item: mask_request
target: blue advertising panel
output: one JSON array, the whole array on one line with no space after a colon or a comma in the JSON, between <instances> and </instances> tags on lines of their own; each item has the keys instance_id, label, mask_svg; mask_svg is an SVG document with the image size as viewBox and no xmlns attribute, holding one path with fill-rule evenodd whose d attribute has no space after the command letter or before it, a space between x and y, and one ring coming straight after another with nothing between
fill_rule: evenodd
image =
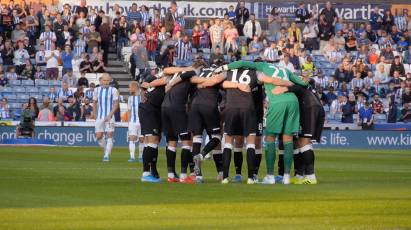
<instances>
[{"instance_id":1,"label":"blue advertising panel","mask_svg":"<svg viewBox=\"0 0 411 230\"><path fill-rule=\"evenodd\" d=\"M364 149L411 149L411 131L352 131L324 130L320 143L315 144L316 148L341 148ZM36 127L35 137L42 140L47 139L52 139L56 145L67 146L97 146L95 139L93 127ZM128 146L127 137L127 128L116 128L114 135L115 146ZM15 127L9 126L0 127L0 141L3 139L10 139L15 138ZM162 146L164 146L164 137L162 141Z\"/></svg>"}]
</instances>

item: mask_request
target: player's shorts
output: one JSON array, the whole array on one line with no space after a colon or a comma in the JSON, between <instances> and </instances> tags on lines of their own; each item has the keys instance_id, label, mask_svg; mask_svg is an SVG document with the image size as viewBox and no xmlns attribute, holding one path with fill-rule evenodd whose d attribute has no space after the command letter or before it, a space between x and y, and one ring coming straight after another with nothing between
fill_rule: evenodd
<instances>
[{"instance_id":1,"label":"player's shorts","mask_svg":"<svg viewBox=\"0 0 411 230\"><path fill-rule=\"evenodd\" d=\"M225 108L224 113L224 133L230 136L243 136L256 135L257 130L256 129L256 115L254 109L234 108Z\"/></svg>"},{"instance_id":2,"label":"player's shorts","mask_svg":"<svg viewBox=\"0 0 411 230\"><path fill-rule=\"evenodd\" d=\"M293 135L297 134L299 130L300 115L299 110L299 105L297 100L289 100L283 101L270 102L266 118L266 132L265 130L266 135L279 135L277 134Z\"/></svg>"},{"instance_id":3,"label":"player's shorts","mask_svg":"<svg viewBox=\"0 0 411 230\"><path fill-rule=\"evenodd\" d=\"M318 142L320 142L322 132L324 124L325 118L325 112L322 106L310 106L312 107L301 108L300 119L301 130L299 136L309 138Z\"/></svg>"},{"instance_id":4,"label":"player's shorts","mask_svg":"<svg viewBox=\"0 0 411 230\"><path fill-rule=\"evenodd\" d=\"M263 127L264 113L258 112L256 112L256 136L263 136Z\"/></svg>"},{"instance_id":5,"label":"player's shorts","mask_svg":"<svg viewBox=\"0 0 411 230\"><path fill-rule=\"evenodd\" d=\"M104 132L108 133L110 132L114 132L114 121L110 120L109 122L105 122L104 119L100 119L102 120L96 120L95 125L95 132L97 133L101 132L104 133Z\"/></svg>"},{"instance_id":6,"label":"player's shorts","mask_svg":"<svg viewBox=\"0 0 411 230\"><path fill-rule=\"evenodd\" d=\"M159 109L147 109L140 107L139 108L139 112L138 110L141 126L141 135L146 136L161 136L161 110Z\"/></svg>"},{"instance_id":7,"label":"player's shorts","mask_svg":"<svg viewBox=\"0 0 411 230\"><path fill-rule=\"evenodd\" d=\"M202 135L205 128L207 134L211 135L212 134L220 134L220 113L217 106L213 107L212 106L200 105L196 104L192 105L191 109L188 115L188 130L195 135Z\"/></svg>"},{"instance_id":8,"label":"player's shorts","mask_svg":"<svg viewBox=\"0 0 411 230\"><path fill-rule=\"evenodd\" d=\"M128 127L128 135L131 136L135 136L140 137L141 135L141 127L139 123L137 123L129 122Z\"/></svg>"},{"instance_id":9,"label":"player's shorts","mask_svg":"<svg viewBox=\"0 0 411 230\"><path fill-rule=\"evenodd\" d=\"M166 137L167 141L176 141L180 138L182 140L190 140L191 136L189 135L188 126L188 117L185 109L177 109L166 107L162 107L161 114L161 119L162 123L163 133Z\"/></svg>"}]
</instances>

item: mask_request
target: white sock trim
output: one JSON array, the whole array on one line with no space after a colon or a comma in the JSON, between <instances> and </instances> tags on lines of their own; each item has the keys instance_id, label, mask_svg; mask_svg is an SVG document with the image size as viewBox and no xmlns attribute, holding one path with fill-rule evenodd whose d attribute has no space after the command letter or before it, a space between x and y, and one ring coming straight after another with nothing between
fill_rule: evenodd
<instances>
[{"instance_id":1,"label":"white sock trim","mask_svg":"<svg viewBox=\"0 0 411 230\"><path fill-rule=\"evenodd\" d=\"M154 148L154 149L158 147L158 145L157 144L149 143L145 145L148 147Z\"/></svg>"},{"instance_id":2,"label":"white sock trim","mask_svg":"<svg viewBox=\"0 0 411 230\"><path fill-rule=\"evenodd\" d=\"M300 148L300 152L302 153L309 150L313 150L313 145L312 144L308 144Z\"/></svg>"},{"instance_id":3,"label":"white sock trim","mask_svg":"<svg viewBox=\"0 0 411 230\"><path fill-rule=\"evenodd\" d=\"M221 141L221 135L217 134L213 134L212 136L211 134L211 138L216 138Z\"/></svg>"},{"instance_id":4,"label":"white sock trim","mask_svg":"<svg viewBox=\"0 0 411 230\"><path fill-rule=\"evenodd\" d=\"M284 150L278 150L278 154L281 155L285 154L284 153Z\"/></svg>"},{"instance_id":5,"label":"white sock trim","mask_svg":"<svg viewBox=\"0 0 411 230\"><path fill-rule=\"evenodd\" d=\"M228 143L225 143L224 146L224 148L230 149L234 149L233 148L232 144Z\"/></svg>"},{"instance_id":6,"label":"white sock trim","mask_svg":"<svg viewBox=\"0 0 411 230\"><path fill-rule=\"evenodd\" d=\"M214 150L212 151L213 155L221 154L223 153L219 150Z\"/></svg>"},{"instance_id":7,"label":"white sock trim","mask_svg":"<svg viewBox=\"0 0 411 230\"><path fill-rule=\"evenodd\" d=\"M255 149L255 154L257 155L261 155L262 154L262 150L260 149Z\"/></svg>"},{"instance_id":8,"label":"white sock trim","mask_svg":"<svg viewBox=\"0 0 411 230\"><path fill-rule=\"evenodd\" d=\"M298 148L296 149L294 149L294 155L296 155L300 153L300 149Z\"/></svg>"},{"instance_id":9,"label":"white sock trim","mask_svg":"<svg viewBox=\"0 0 411 230\"><path fill-rule=\"evenodd\" d=\"M176 147L167 146L167 149L171 151L176 152Z\"/></svg>"},{"instance_id":10,"label":"white sock trim","mask_svg":"<svg viewBox=\"0 0 411 230\"><path fill-rule=\"evenodd\" d=\"M234 150L234 152L242 152L243 148L235 147Z\"/></svg>"},{"instance_id":11,"label":"white sock trim","mask_svg":"<svg viewBox=\"0 0 411 230\"><path fill-rule=\"evenodd\" d=\"M200 145L203 141L202 137L200 136L194 136L193 139L193 143L200 143Z\"/></svg>"},{"instance_id":12,"label":"white sock trim","mask_svg":"<svg viewBox=\"0 0 411 230\"><path fill-rule=\"evenodd\" d=\"M255 144L247 144L246 147L246 149L255 149Z\"/></svg>"},{"instance_id":13,"label":"white sock trim","mask_svg":"<svg viewBox=\"0 0 411 230\"><path fill-rule=\"evenodd\" d=\"M182 146L182 149L191 150L191 146Z\"/></svg>"}]
</instances>

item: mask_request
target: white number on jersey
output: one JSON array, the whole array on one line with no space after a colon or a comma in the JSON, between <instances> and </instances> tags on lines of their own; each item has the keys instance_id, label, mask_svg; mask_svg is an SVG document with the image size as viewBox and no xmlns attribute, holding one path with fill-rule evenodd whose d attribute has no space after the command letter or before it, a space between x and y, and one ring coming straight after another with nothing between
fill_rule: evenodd
<instances>
[{"instance_id":1,"label":"white number on jersey","mask_svg":"<svg viewBox=\"0 0 411 230\"><path fill-rule=\"evenodd\" d=\"M237 74L238 76L238 69L234 69L233 71L232 69L232 77L231 81L243 84L250 84L251 82L251 76L248 75L249 70L244 70L238 78Z\"/></svg>"},{"instance_id":2,"label":"white number on jersey","mask_svg":"<svg viewBox=\"0 0 411 230\"><path fill-rule=\"evenodd\" d=\"M285 69L283 68L276 68L275 73L274 71L273 77L280 78L284 80L289 80L288 74L287 73ZM282 78L278 76L278 75L281 70L283 76Z\"/></svg>"}]
</instances>

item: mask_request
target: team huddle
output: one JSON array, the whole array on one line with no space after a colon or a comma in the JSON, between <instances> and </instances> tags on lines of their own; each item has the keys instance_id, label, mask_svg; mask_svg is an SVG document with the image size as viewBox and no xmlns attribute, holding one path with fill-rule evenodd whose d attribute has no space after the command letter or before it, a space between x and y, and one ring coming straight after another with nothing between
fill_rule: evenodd
<instances>
[{"instance_id":1,"label":"team huddle","mask_svg":"<svg viewBox=\"0 0 411 230\"><path fill-rule=\"evenodd\" d=\"M149 75L142 77L139 82L132 81L129 85L130 96L128 100L129 138L130 161L134 161L135 144L139 139L139 151L143 164L142 182L161 182L157 168L158 148L162 134L166 137L167 182L200 183L204 182L201 168L203 161L212 156L217 170L217 180L224 184L231 182L229 176L231 160L234 150L235 182L242 182L241 172L243 161L243 148L246 152L247 172L247 184L261 183L266 184L282 183L287 184L316 184L317 180L314 171L314 156L312 140L319 141L323 127L325 114L320 101L308 77L298 76L286 69L278 67L274 64L256 61L252 62L240 61L221 66L208 66L204 61L196 61L191 67L170 67L159 71L154 67ZM96 137L100 146L104 149L104 161L108 161L113 145L114 120L113 116L118 107L118 90L109 86L110 76L106 74L101 77L99 86L94 93L94 112L96 120ZM262 138L264 134L265 142L264 150L267 170L266 175L260 183L258 177L262 157ZM177 175L175 163L178 140L181 141L181 172ZM278 165L278 176L273 176L277 149L276 145L277 137L279 150ZM291 168L294 161L294 177L291 179ZM208 138L203 138L205 132Z\"/></svg>"}]
</instances>

